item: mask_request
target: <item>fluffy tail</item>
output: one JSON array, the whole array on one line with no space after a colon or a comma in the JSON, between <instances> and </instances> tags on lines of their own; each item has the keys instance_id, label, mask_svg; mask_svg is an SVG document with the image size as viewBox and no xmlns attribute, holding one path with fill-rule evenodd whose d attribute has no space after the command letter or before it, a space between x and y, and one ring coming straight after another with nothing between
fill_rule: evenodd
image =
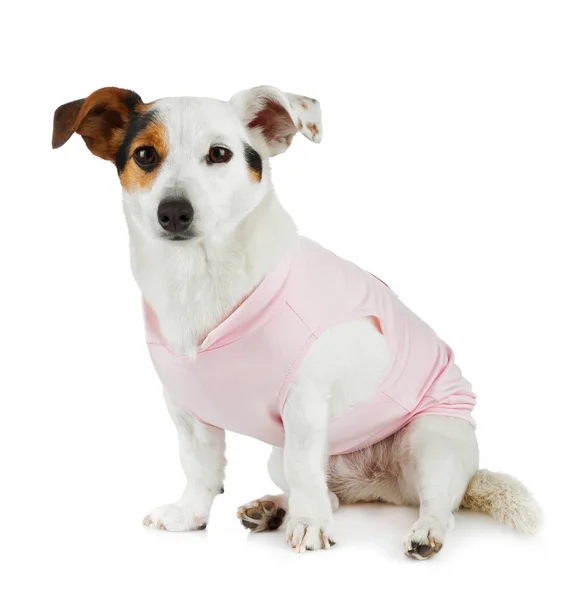
<instances>
[{"instance_id":1,"label":"fluffy tail","mask_svg":"<svg viewBox=\"0 0 572 600\"><path fill-rule=\"evenodd\" d=\"M471 480L460 506L473 511L489 514L498 521L507 525L520 532L531 535L537 531L541 520L541 511L536 501L526 487L514 477L500 473L494 473L487 470L479 470Z\"/></svg>"}]
</instances>

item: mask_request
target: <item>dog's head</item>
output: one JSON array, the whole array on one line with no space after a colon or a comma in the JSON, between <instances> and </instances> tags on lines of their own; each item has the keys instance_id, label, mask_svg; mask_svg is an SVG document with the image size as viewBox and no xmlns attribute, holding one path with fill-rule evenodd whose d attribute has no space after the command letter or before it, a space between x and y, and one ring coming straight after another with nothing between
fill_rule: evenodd
<instances>
[{"instance_id":1,"label":"dog's head","mask_svg":"<svg viewBox=\"0 0 572 600\"><path fill-rule=\"evenodd\" d=\"M318 143L322 135L319 103L314 99L282 92L274 87L263 86L237 93L227 102L204 98L171 98L145 103L132 91L112 87L98 90L86 98L62 105L55 112L52 144L55 149L66 143L75 132L81 135L92 153L115 164L124 193L124 206L129 222L146 235L171 241L181 241L213 235L234 227L259 203L269 184L267 159L286 150L297 132Z\"/></svg>"}]
</instances>

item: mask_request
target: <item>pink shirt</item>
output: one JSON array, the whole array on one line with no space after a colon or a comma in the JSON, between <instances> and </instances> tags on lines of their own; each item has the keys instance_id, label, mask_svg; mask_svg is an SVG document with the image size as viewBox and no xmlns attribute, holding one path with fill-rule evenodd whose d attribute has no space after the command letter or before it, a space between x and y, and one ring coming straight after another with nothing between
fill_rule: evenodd
<instances>
[{"instance_id":1,"label":"pink shirt","mask_svg":"<svg viewBox=\"0 0 572 600\"><path fill-rule=\"evenodd\" d=\"M315 340L328 328L334 325L368 316L376 317L390 347L391 363L388 372L371 399L361 403L333 419L330 426L329 441L331 455L346 453L368 446L389 436L420 414L434 414L463 418L474 424L471 414L476 398L454 361L452 350L380 280L308 239L300 237L293 251L289 253L232 314L209 334L200 346L195 360L171 353L162 338L156 316L145 302L146 338L154 366L164 386L175 403L207 424L253 437L276 446L284 446L284 430L281 417L288 389L304 357Z\"/></svg>"}]
</instances>

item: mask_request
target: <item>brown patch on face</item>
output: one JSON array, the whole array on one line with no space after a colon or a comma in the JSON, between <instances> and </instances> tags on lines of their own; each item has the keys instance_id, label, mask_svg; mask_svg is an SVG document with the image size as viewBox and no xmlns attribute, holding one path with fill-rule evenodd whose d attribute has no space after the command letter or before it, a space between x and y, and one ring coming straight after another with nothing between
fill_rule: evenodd
<instances>
[{"instance_id":1,"label":"brown patch on face","mask_svg":"<svg viewBox=\"0 0 572 600\"><path fill-rule=\"evenodd\" d=\"M128 191L133 191L139 189L146 189L152 185L160 168L161 163L165 158L167 154L167 149L166 132L164 126L159 122L151 120L145 127L135 135L131 141L127 150L128 158L122 171L119 176L122 187ZM136 149L145 146L149 146L155 149L159 159L159 164L150 171L143 170L133 159L133 155ZM137 111L139 115L143 115L151 109L152 104L141 105L141 108Z\"/></svg>"},{"instance_id":2,"label":"brown patch on face","mask_svg":"<svg viewBox=\"0 0 572 600\"><path fill-rule=\"evenodd\" d=\"M262 176L262 172L251 168L248 169L249 175L250 177L253 182L258 183L261 181Z\"/></svg>"},{"instance_id":3,"label":"brown patch on face","mask_svg":"<svg viewBox=\"0 0 572 600\"><path fill-rule=\"evenodd\" d=\"M80 134L90 151L101 158L108 160L114 160L115 155L122 142L130 113L142 102L141 98L135 93L129 90L119 88L107 87L96 91L86 98L70 102L61 106L55 111L54 118L52 144L53 148L58 148L67 142L74 132Z\"/></svg>"},{"instance_id":4,"label":"brown patch on face","mask_svg":"<svg viewBox=\"0 0 572 600\"><path fill-rule=\"evenodd\" d=\"M298 129L301 130L302 130L304 125L301 119L298 119Z\"/></svg>"},{"instance_id":5,"label":"brown patch on face","mask_svg":"<svg viewBox=\"0 0 572 600\"><path fill-rule=\"evenodd\" d=\"M302 102L301 100L300 105L302 108L307 110L308 109L308 105L303 101Z\"/></svg>"}]
</instances>

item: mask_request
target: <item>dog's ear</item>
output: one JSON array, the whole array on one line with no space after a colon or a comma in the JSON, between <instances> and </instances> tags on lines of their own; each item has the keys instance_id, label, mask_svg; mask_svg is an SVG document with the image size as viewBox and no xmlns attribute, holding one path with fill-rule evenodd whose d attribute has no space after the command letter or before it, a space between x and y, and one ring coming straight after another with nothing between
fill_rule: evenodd
<instances>
[{"instance_id":1,"label":"dog's ear","mask_svg":"<svg viewBox=\"0 0 572 600\"><path fill-rule=\"evenodd\" d=\"M254 145L268 156L273 156L284 152L290 145L294 135L299 132L314 142L319 143L322 137L322 128L320 104L317 100L303 96L282 92L277 88L269 86L261 86L239 92L232 97L230 101L235 107L251 133Z\"/></svg>"},{"instance_id":2,"label":"dog's ear","mask_svg":"<svg viewBox=\"0 0 572 600\"><path fill-rule=\"evenodd\" d=\"M70 102L61 106L55 111L53 127L52 148L59 148L68 141L74 132L81 135L88 148L94 155L107 160L113 160L125 134L125 130L130 114L143 101L137 94L129 90L112 87L107 87L96 91L86 98Z\"/></svg>"}]
</instances>

